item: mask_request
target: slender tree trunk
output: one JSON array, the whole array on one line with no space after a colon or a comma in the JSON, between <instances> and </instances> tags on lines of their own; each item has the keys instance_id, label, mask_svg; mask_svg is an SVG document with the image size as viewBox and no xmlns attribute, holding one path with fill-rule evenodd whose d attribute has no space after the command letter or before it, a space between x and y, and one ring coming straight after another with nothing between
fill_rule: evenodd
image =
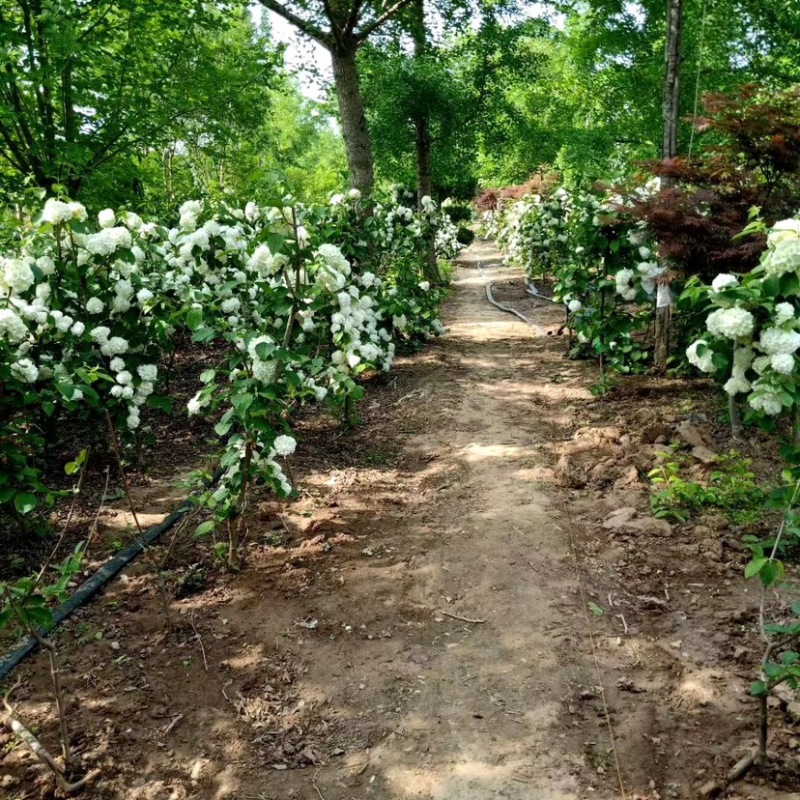
<instances>
[{"instance_id":1,"label":"slender tree trunk","mask_svg":"<svg viewBox=\"0 0 800 800\"><path fill-rule=\"evenodd\" d=\"M431 139L429 122L425 108L419 108L418 113L413 120L415 131L415 143L417 174L417 193L418 207L422 209L422 197L432 197L431 152ZM414 43L415 58L422 59L426 56L428 50L427 31L425 25L425 0L412 0L409 7L412 13L411 32ZM435 241L432 235L427 246L425 277L433 283L441 283L441 276L439 272L435 248Z\"/></svg>"},{"instance_id":2,"label":"slender tree trunk","mask_svg":"<svg viewBox=\"0 0 800 800\"><path fill-rule=\"evenodd\" d=\"M351 186L358 189L366 196L371 195L374 187L374 169L370 137L368 131L356 60L357 44L352 47L336 47L331 50L335 86L342 124L342 130L347 156Z\"/></svg>"},{"instance_id":3,"label":"slender tree trunk","mask_svg":"<svg viewBox=\"0 0 800 800\"><path fill-rule=\"evenodd\" d=\"M417 188L418 200L421 204L422 197L432 195L431 156L431 145L429 128L427 120L421 117L414 120L416 138Z\"/></svg>"},{"instance_id":4,"label":"slender tree trunk","mask_svg":"<svg viewBox=\"0 0 800 800\"><path fill-rule=\"evenodd\" d=\"M423 196L432 196L431 161L431 142L429 122L424 109L419 109L419 113L414 117L417 173L417 195L420 202ZM425 26L424 5L425 0L412 0L409 8L412 14L411 21L411 32L414 43L414 54L417 59L424 58L428 50L427 31Z\"/></svg>"},{"instance_id":5,"label":"slender tree trunk","mask_svg":"<svg viewBox=\"0 0 800 800\"><path fill-rule=\"evenodd\" d=\"M683 0L668 0L667 37L665 60L665 73L664 92L662 106L663 127L662 148L662 159L674 158L677 154L677 138L679 121L680 105L681 38L683 11L682 6Z\"/></svg>"},{"instance_id":6,"label":"slender tree trunk","mask_svg":"<svg viewBox=\"0 0 800 800\"><path fill-rule=\"evenodd\" d=\"M678 150L678 133L680 109L680 76L682 56L681 47L681 37L683 17L683 0L668 0L667 13L667 38L665 52L665 75L662 108L663 125L662 146L662 159L666 160L676 157ZM655 319L655 353L654 366L659 373L666 370L669 348L671 306L657 304ZM669 176L662 176L661 181L662 190L668 188L674 183Z\"/></svg>"}]
</instances>

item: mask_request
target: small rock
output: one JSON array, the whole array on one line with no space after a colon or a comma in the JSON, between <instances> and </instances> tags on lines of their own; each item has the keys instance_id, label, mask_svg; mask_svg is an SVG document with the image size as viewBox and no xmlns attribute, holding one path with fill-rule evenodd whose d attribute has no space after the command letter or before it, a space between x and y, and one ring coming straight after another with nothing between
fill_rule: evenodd
<instances>
[{"instance_id":1,"label":"small rock","mask_svg":"<svg viewBox=\"0 0 800 800\"><path fill-rule=\"evenodd\" d=\"M671 534L671 526L667 521L650 517L638 517L638 513L634 507L624 507L614 511L606 517L602 524L604 529L620 532L638 533L659 536L667 536Z\"/></svg>"},{"instance_id":2,"label":"small rock","mask_svg":"<svg viewBox=\"0 0 800 800\"><path fill-rule=\"evenodd\" d=\"M734 651L734 660L739 661L745 660L748 655L750 651L749 648L742 646L737 646Z\"/></svg>"},{"instance_id":3,"label":"small rock","mask_svg":"<svg viewBox=\"0 0 800 800\"><path fill-rule=\"evenodd\" d=\"M729 524L725 516L720 514L704 514L699 519L699 524L707 527L714 531L718 532L727 528Z\"/></svg>"},{"instance_id":4,"label":"small rock","mask_svg":"<svg viewBox=\"0 0 800 800\"><path fill-rule=\"evenodd\" d=\"M723 555L723 548L722 541L716 538L709 538L700 543L700 552L713 561L718 562L722 561Z\"/></svg>"},{"instance_id":5,"label":"small rock","mask_svg":"<svg viewBox=\"0 0 800 800\"><path fill-rule=\"evenodd\" d=\"M664 441L670 436L671 432L670 427L662 423L655 423L645 427L641 432L640 437L640 441L644 443L651 444L659 442L660 439Z\"/></svg>"},{"instance_id":6,"label":"small rock","mask_svg":"<svg viewBox=\"0 0 800 800\"><path fill-rule=\"evenodd\" d=\"M786 706L786 712L795 722L800 721L800 701L793 701Z\"/></svg>"},{"instance_id":7,"label":"small rock","mask_svg":"<svg viewBox=\"0 0 800 800\"><path fill-rule=\"evenodd\" d=\"M704 464L710 465L717 461L717 454L707 447L702 445L693 447L692 452L692 456L697 460Z\"/></svg>"},{"instance_id":8,"label":"small rock","mask_svg":"<svg viewBox=\"0 0 800 800\"><path fill-rule=\"evenodd\" d=\"M116 650L115 651L120 649L120 643L117 641L112 641L110 644L112 650Z\"/></svg>"},{"instance_id":9,"label":"small rock","mask_svg":"<svg viewBox=\"0 0 800 800\"><path fill-rule=\"evenodd\" d=\"M602 523L602 528L610 530L620 530L625 528L632 519L636 517L638 513L636 509L630 506L618 509L610 513Z\"/></svg>"},{"instance_id":10,"label":"small rock","mask_svg":"<svg viewBox=\"0 0 800 800\"><path fill-rule=\"evenodd\" d=\"M695 525L692 530L693 535L699 540L703 540L711 538L714 536L714 531L710 528L704 525Z\"/></svg>"},{"instance_id":11,"label":"small rock","mask_svg":"<svg viewBox=\"0 0 800 800\"><path fill-rule=\"evenodd\" d=\"M678 426L677 433L679 438L684 442L691 447L701 447L708 446L710 439L700 428L688 422L684 421Z\"/></svg>"}]
</instances>

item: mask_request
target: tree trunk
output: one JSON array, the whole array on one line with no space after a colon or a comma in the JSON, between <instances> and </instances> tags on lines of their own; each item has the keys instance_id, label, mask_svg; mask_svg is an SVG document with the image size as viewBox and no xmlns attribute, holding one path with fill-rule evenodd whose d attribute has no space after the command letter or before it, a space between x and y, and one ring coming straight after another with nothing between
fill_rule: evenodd
<instances>
[{"instance_id":1,"label":"tree trunk","mask_svg":"<svg viewBox=\"0 0 800 800\"><path fill-rule=\"evenodd\" d=\"M414 122L416 137L417 188L418 202L421 202L423 197L432 195L431 158L431 145L429 127L426 119L419 117Z\"/></svg>"},{"instance_id":2,"label":"tree trunk","mask_svg":"<svg viewBox=\"0 0 800 800\"><path fill-rule=\"evenodd\" d=\"M681 57L682 5L683 0L668 0L667 37L665 59L665 74L664 91L662 107L663 126L662 149L662 159L674 158L677 154L677 139L680 109L680 79Z\"/></svg>"},{"instance_id":3,"label":"tree trunk","mask_svg":"<svg viewBox=\"0 0 800 800\"><path fill-rule=\"evenodd\" d=\"M350 176L350 185L360 190L365 197L371 195L374 187L374 169L370 138L367 126L356 61L357 44L349 48L335 48L331 50L335 86L339 107Z\"/></svg>"},{"instance_id":4,"label":"tree trunk","mask_svg":"<svg viewBox=\"0 0 800 800\"><path fill-rule=\"evenodd\" d=\"M417 174L417 189L418 203L425 196L432 196L431 159L431 141L429 123L425 111L421 109L414 119ZM412 0L409 7L411 12L411 32L414 44L414 54L417 59L424 58L428 50L427 32L425 27L424 4L425 0Z\"/></svg>"},{"instance_id":5,"label":"tree trunk","mask_svg":"<svg viewBox=\"0 0 800 800\"><path fill-rule=\"evenodd\" d=\"M662 107L663 127L661 156L663 160L674 158L678 151L678 133L680 109L680 73L682 56L681 49L681 36L683 16L682 0L668 0L667 15L667 38L665 52L665 75ZM655 353L654 366L659 373L666 370L669 347L671 304L657 303L655 318ZM668 176L661 176L661 189L669 188L674 181Z\"/></svg>"}]
</instances>

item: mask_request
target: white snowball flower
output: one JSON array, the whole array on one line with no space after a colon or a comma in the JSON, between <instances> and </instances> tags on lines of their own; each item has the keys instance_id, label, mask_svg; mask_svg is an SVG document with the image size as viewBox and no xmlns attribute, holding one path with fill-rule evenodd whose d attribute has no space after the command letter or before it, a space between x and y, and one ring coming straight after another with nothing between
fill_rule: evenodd
<instances>
[{"instance_id":1,"label":"white snowball flower","mask_svg":"<svg viewBox=\"0 0 800 800\"><path fill-rule=\"evenodd\" d=\"M0 261L1 268L0 275L0 289L5 293L9 292L19 294L28 290L33 284L35 280L34 274L29 264L25 261L8 258L5 258Z\"/></svg>"},{"instance_id":2,"label":"white snowball flower","mask_svg":"<svg viewBox=\"0 0 800 800\"><path fill-rule=\"evenodd\" d=\"M771 248L775 248L780 242L800 238L800 220L796 219L787 219L775 223L767 235L768 244Z\"/></svg>"},{"instance_id":3,"label":"white snowball flower","mask_svg":"<svg viewBox=\"0 0 800 800\"><path fill-rule=\"evenodd\" d=\"M117 383L123 386L127 386L131 384L133 380L133 377L130 371L122 370L116 375L116 379Z\"/></svg>"},{"instance_id":4,"label":"white snowball flower","mask_svg":"<svg viewBox=\"0 0 800 800\"><path fill-rule=\"evenodd\" d=\"M98 222L101 228L112 228L116 223L116 214L112 209L108 208L99 212L98 217Z\"/></svg>"},{"instance_id":5,"label":"white snowball flower","mask_svg":"<svg viewBox=\"0 0 800 800\"><path fill-rule=\"evenodd\" d=\"M260 216L260 211L258 207L255 202L249 201L246 205L244 211L245 219L249 222L253 222L257 220Z\"/></svg>"},{"instance_id":6,"label":"white snowball flower","mask_svg":"<svg viewBox=\"0 0 800 800\"><path fill-rule=\"evenodd\" d=\"M35 383L39 376L39 370L35 364L28 358L23 358L11 364L11 373L20 381L31 384Z\"/></svg>"},{"instance_id":7,"label":"white snowball flower","mask_svg":"<svg viewBox=\"0 0 800 800\"><path fill-rule=\"evenodd\" d=\"M361 199L362 195L361 191L356 188L351 188L348 192L348 197L353 200L357 200Z\"/></svg>"},{"instance_id":8,"label":"white snowball flower","mask_svg":"<svg viewBox=\"0 0 800 800\"><path fill-rule=\"evenodd\" d=\"M775 372L786 375L790 374L794 371L795 361L794 356L786 353L781 353L770 356L770 365Z\"/></svg>"},{"instance_id":9,"label":"white snowball flower","mask_svg":"<svg viewBox=\"0 0 800 800\"><path fill-rule=\"evenodd\" d=\"M137 367L137 372L141 379L144 381L152 384L157 380L158 368L156 364L142 364Z\"/></svg>"},{"instance_id":10,"label":"white snowball flower","mask_svg":"<svg viewBox=\"0 0 800 800\"><path fill-rule=\"evenodd\" d=\"M773 250L769 251L763 262L766 274L769 276L778 276L798 270L800 267L800 239L794 238L781 240L777 242Z\"/></svg>"},{"instance_id":11,"label":"white snowball flower","mask_svg":"<svg viewBox=\"0 0 800 800\"><path fill-rule=\"evenodd\" d=\"M752 389L750 381L740 375L732 375L723 386L723 390L730 395L734 395L742 393L747 393Z\"/></svg>"},{"instance_id":12,"label":"white snowball flower","mask_svg":"<svg viewBox=\"0 0 800 800\"><path fill-rule=\"evenodd\" d=\"M77 338L82 336L85 331L85 324L79 321L74 323L70 330L71 334Z\"/></svg>"},{"instance_id":13,"label":"white snowball flower","mask_svg":"<svg viewBox=\"0 0 800 800\"><path fill-rule=\"evenodd\" d=\"M144 223L141 217L137 214L133 212L126 212L123 219L124 225L129 229L133 231L137 231L141 229Z\"/></svg>"},{"instance_id":14,"label":"white snowball flower","mask_svg":"<svg viewBox=\"0 0 800 800\"><path fill-rule=\"evenodd\" d=\"M70 214L70 219L82 222L87 220L88 216L86 209L81 203L75 202L67 203Z\"/></svg>"},{"instance_id":15,"label":"white snowball flower","mask_svg":"<svg viewBox=\"0 0 800 800\"><path fill-rule=\"evenodd\" d=\"M633 270L625 268L618 271L615 275L616 292L626 300L634 300L636 293L635 287L631 286L631 282L634 276Z\"/></svg>"},{"instance_id":16,"label":"white snowball flower","mask_svg":"<svg viewBox=\"0 0 800 800\"><path fill-rule=\"evenodd\" d=\"M344 202L345 198L343 194L338 193L331 196L330 201L330 206L339 206Z\"/></svg>"},{"instance_id":17,"label":"white snowball flower","mask_svg":"<svg viewBox=\"0 0 800 800\"><path fill-rule=\"evenodd\" d=\"M734 274L723 273L716 276L712 283L712 288L715 292L719 292L726 288L738 285L738 279Z\"/></svg>"},{"instance_id":18,"label":"white snowball flower","mask_svg":"<svg viewBox=\"0 0 800 800\"><path fill-rule=\"evenodd\" d=\"M90 331L90 335L94 341L101 345L107 342L111 331L107 326L98 326Z\"/></svg>"},{"instance_id":19,"label":"white snowball flower","mask_svg":"<svg viewBox=\"0 0 800 800\"><path fill-rule=\"evenodd\" d=\"M183 203L179 210L180 219L179 226L183 231L194 231L197 226L197 219L202 212L202 204L197 201L190 200Z\"/></svg>"},{"instance_id":20,"label":"white snowball flower","mask_svg":"<svg viewBox=\"0 0 800 800\"><path fill-rule=\"evenodd\" d=\"M791 303L785 302L781 302L776 305L775 310L775 316L774 321L777 326L780 326L795 319L795 308Z\"/></svg>"},{"instance_id":21,"label":"white snowball flower","mask_svg":"<svg viewBox=\"0 0 800 800\"><path fill-rule=\"evenodd\" d=\"M713 353L709 348L702 355L698 354L698 348L703 347L708 348L708 343L700 338L687 348L686 354L688 361L701 371L707 373L712 373L716 371L716 367L713 363Z\"/></svg>"},{"instance_id":22,"label":"white snowball flower","mask_svg":"<svg viewBox=\"0 0 800 800\"><path fill-rule=\"evenodd\" d=\"M125 361L117 356L112 358L110 362L110 369L114 372L120 372L125 369Z\"/></svg>"},{"instance_id":23,"label":"white snowball flower","mask_svg":"<svg viewBox=\"0 0 800 800\"><path fill-rule=\"evenodd\" d=\"M116 355L124 354L128 351L129 347L128 341L121 337L111 337L105 343L101 342L101 353L108 357L112 357Z\"/></svg>"},{"instance_id":24,"label":"white snowball flower","mask_svg":"<svg viewBox=\"0 0 800 800\"><path fill-rule=\"evenodd\" d=\"M190 399L187 404L188 415L193 416L199 413L203 406L199 399L200 391L195 396Z\"/></svg>"},{"instance_id":25,"label":"white snowball flower","mask_svg":"<svg viewBox=\"0 0 800 800\"><path fill-rule=\"evenodd\" d=\"M152 291L146 288L142 288L136 293L137 300L140 304L144 304L150 300L155 296Z\"/></svg>"},{"instance_id":26,"label":"white snowball flower","mask_svg":"<svg viewBox=\"0 0 800 800\"><path fill-rule=\"evenodd\" d=\"M800 346L800 333L792 330L788 331L775 327L762 330L759 340L759 348L765 353L769 355L784 354L794 354Z\"/></svg>"},{"instance_id":27,"label":"white snowball flower","mask_svg":"<svg viewBox=\"0 0 800 800\"><path fill-rule=\"evenodd\" d=\"M582 305L581 301L576 299L571 299L568 304L568 308L571 313L575 313L581 309Z\"/></svg>"},{"instance_id":28,"label":"white snowball flower","mask_svg":"<svg viewBox=\"0 0 800 800\"><path fill-rule=\"evenodd\" d=\"M421 290L425 292L429 291L430 287L430 282L428 281L423 281L418 284L418 285Z\"/></svg>"},{"instance_id":29,"label":"white snowball flower","mask_svg":"<svg viewBox=\"0 0 800 800\"><path fill-rule=\"evenodd\" d=\"M771 416L777 416L783 409L783 405L778 395L772 392L766 391L760 391L749 396L748 402L751 407L756 410Z\"/></svg>"},{"instance_id":30,"label":"white snowball flower","mask_svg":"<svg viewBox=\"0 0 800 800\"><path fill-rule=\"evenodd\" d=\"M20 342L28 336L28 331L27 327L21 318L10 308L0 308L0 332L9 342L14 343Z\"/></svg>"},{"instance_id":31,"label":"white snowball flower","mask_svg":"<svg viewBox=\"0 0 800 800\"><path fill-rule=\"evenodd\" d=\"M43 222L49 223L54 225L61 224L70 220L73 218L73 211L68 204L55 198L49 198L45 203L41 217Z\"/></svg>"},{"instance_id":32,"label":"white snowball flower","mask_svg":"<svg viewBox=\"0 0 800 800\"><path fill-rule=\"evenodd\" d=\"M273 447L277 455L286 456L293 454L295 451L297 442L293 437L286 435L280 435L274 440Z\"/></svg>"},{"instance_id":33,"label":"white snowball flower","mask_svg":"<svg viewBox=\"0 0 800 800\"><path fill-rule=\"evenodd\" d=\"M755 321L751 312L741 308L736 307L727 309L717 309L709 315L706 321L706 326L709 332L719 337L734 339L747 337L753 333Z\"/></svg>"}]
</instances>

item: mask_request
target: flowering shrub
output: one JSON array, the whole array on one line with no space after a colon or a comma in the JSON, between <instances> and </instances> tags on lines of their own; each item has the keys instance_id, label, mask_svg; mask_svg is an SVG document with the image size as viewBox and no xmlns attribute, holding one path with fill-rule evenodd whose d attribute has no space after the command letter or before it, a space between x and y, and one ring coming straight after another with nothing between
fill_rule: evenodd
<instances>
[{"instance_id":1,"label":"flowering shrub","mask_svg":"<svg viewBox=\"0 0 800 800\"><path fill-rule=\"evenodd\" d=\"M798 405L797 352L800 347L800 320L796 317L800 298L800 219L788 219L777 223L768 231L767 244L759 265L746 275L719 274L708 287L692 278L683 295L692 302L705 302L710 311L705 320L707 333L689 346L686 355L691 364L718 380L730 398L744 398L753 412L771 418ZM756 223L751 229L763 228Z\"/></svg>"},{"instance_id":2,"label":"flowering shrub","mask_svg":"<svg viewBox=\"0 0 800 800\"><path fill-rule=\"evenodd\" d=\"M22 231L20 249L0 259L0 411L3 429L0 441L0 508L24 515L52 496L42 484L38 461L48 430L65 418L87 419L107 411L114 427L130 440L140 430L144 405L164 405L160 396L164 361L188 334L196 342L224 345L225 363L201 374L201 385L188 406L188 414L212 414L224 446L221 454L222 480L204 499L215 511L215 523L229 525L231 559L238 549L238 528L250 485L259 481L284 496L293 488L280 462L296 447L287 416L289 407L309 401L341 402L362 393L355 379L368 369L390 370L398 344L442 331L435 312L443 292L424 279L428 239L435 239L439 255L450 258L458 249L454 226L429 198L420 213L404 207L378 205L366 216L358 192L336 196L328 206L301 206L287 198L267 207L209 208L193 200L182 205L174 228L146 222L134 214L104 210L93 225L81 205L49 198L38 218Z\"/></svg>"},{"instance_id":3,"label":"flowering shrub","mask_svg":"<svg viewBox=\"0 0 800 800\"><path fill-rule=\"evenodd\" d=\"M577 338L577 350L588 349L598 355L604 363L619 371L629 371L640 367L648 357L639 336L649 323L658 280L666 270L657 260L645 226L632 218L630 201L618 195L597 195L589 193L571 193L560 187L548 196L530 195L508 206L483 213L482 230L486 236L494 236L506 252L509 263L524 269L528 276L552 279L554 298L566 304L569 326ZM633 197L648 195L654 187L647 186L634 191Z\"/></svg>"}]
</instances>

